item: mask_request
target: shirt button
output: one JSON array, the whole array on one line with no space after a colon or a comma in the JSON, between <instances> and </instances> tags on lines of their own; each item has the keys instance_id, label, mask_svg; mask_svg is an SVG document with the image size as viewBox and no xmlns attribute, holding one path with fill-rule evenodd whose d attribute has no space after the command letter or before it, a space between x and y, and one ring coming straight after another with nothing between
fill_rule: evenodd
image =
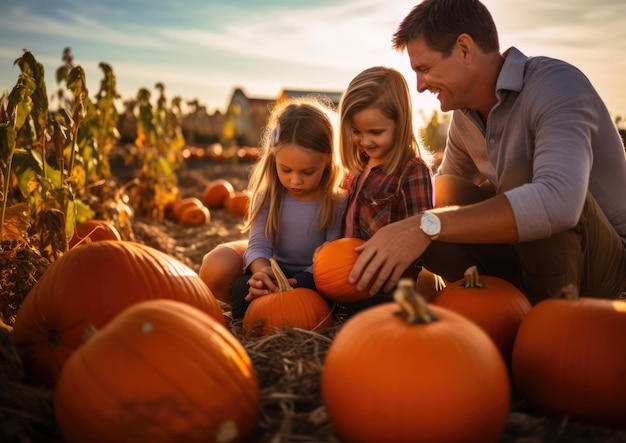
<instances>
[{"instance_id":1,"label":"shirt button","mask_svg":"<svg viewBox=\"0 0 626 443\"><path fill-rule=\"evenodd\" d=\"M495 139L493 138L492 138L489 140L491 144L495 143Z\"/></svg>"}]
</instances>

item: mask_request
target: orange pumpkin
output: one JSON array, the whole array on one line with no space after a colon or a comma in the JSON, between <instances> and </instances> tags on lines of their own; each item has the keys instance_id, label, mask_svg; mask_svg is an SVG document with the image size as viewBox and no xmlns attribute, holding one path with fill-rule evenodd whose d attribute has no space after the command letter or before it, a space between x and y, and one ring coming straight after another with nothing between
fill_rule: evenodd
<instances>
[{"instance_id":1,"label":"orange pumpkin","mask_svg":"<svg viewBox=\"0 0 626 443\"><path fill-rule=\"evenodd\" d=\"M218 301L197 274L191 269L174 258L146 245L127 241L107 241L88 244L71 250L52 263L24 300L16 317L14 327L14 341L29 377L33 382L54 386L63 365L71 353L83 344L83 333L89 324L101 328L125 308L140 301L158 298L176 299L192 305L224 323L223 313Z\"/></svg>"},{"instance_id":2,"label":"orange pumpkin","mask_svg":"<svg viewBox=\"0 0 626 443\"><path fill-rule=\"evenodd\" d=\"M329 307L325 300L314 290L307 288L292 288L278 265L274 259L269 259L280 291L253 299L247 309L242 324L245 336L259 336L270 335L283 328L290 327L308 330L317 330L333 326L334 321Z\"/></svg>"},{"instance_id":3,"label":"orange pumpkin","mask_svg":"<svg viewBox=\"0 0 626 443\"><path fill-rule=\"evenodd\" d=\"M522 323L517 335L512 354L512 375L515 388L533 408L546 415L568 418L601 425L626 427L626 409L624 402L626 398L626 301L580 297L574 287L563 288L562 298L554 298L541 301L532 308Z\"/></svg>"},{"instance_id":4,"label":"orange pumpkin","mask_svg":"<svg viewBox=\"0 0 626 443\"><path fill-rule=\"evenodd\" d=\"M229 195L224 201L224 205L230 215L236 217L244 217L248 214L249 206L249 193L246 189L242 191L237 191Z\"/></svg>"},{"instance_id":5,"label":"orange pumpkin","mask_svg":"<svg viewBox=\"0 0 626 443\"><path fill-rule=\"evenodd\" d=\"M359 291L356 290L356 284L351 284L348 280L349 275L359 255L354 249L364 243L364 240L356 238L341 238L324 244L315 257L313 270L315 284L319 293L328 299L337 302L351 302L361 300L369 297L369 287Z\"/></svg>"},{"instance_id":6,"label":"orange pumpkin","mask_svg":"<svg viewBox=\"0 0 626 443\"><path fill-rule=\"evenodd\" d=\"M187 209L191 207L195 207L199 208L204 207L204 203L196 197L188 197L173 201L171 205L171 210L174 217L177 221L180 221L181 216L183 212Z\"/></svg>"},{"instance_id":7,"label":"orange pumpkin","mask_svg":"<svg viewBox=\"0 0 626 443\"><path fill-rule=\"evenodd\" d=\"M379 305L360 312L346 322L330 346L324 361L321 384L323 403L331 423L343 441L361 443L400 442L497 442L504 432L509 414L511 399L507 370L497 349L482 329L464 317L446 308L427 304L416 292L410 279L402 279L394 296L396 302Z\"/></svg>"},{"instance_id":8,"label":"orange pumpkin","mask_svg":"<svg viewBox=\"0 0 626 443\"><path fill-rule=\"evenodd\" d=\"M200 226L209 223L211 219L211 215L209 209L204 206L189 206L184 209L180 215L179 222L181 225L188 226Z\"/></svg>"},{"instance_id":9,"label":"orange pumpkin","mask_svg":"<svg viewBox=\"0 0 626 443\"><path fill-rule=\"evenodd\" d=\"M226 198L235 192L233 185L227 179L216 179L210 181L207 184L203 192L203 199L205 204L211 209L219 209L224 208L224 203Z\"/></svg>"},{"instance_id":10,"label":"orange pumpkin","mask_svg":"<svg viewBox=\"0 0 626 443\"><path fill-rule=\"evenodd\" d=\"M54 393L55 414L62 434L68 443L108 442L248 442L256 426L260 408L259 386L251 360L240 342L221 324L200 310L181 302L161 299L141 302L123 311L94 335L69 358L63 369Z\"/></svg>"},{"instance_id":11,"label":"orange pumpkin","mask_svg":"<svg viewBox=\"0 0 626 443\"><path fill-rule=\"evenodd\" d=\"M531 304L522 292L506 280L492 276L479 276L477 268L473 265L465 273L464 279L448 284L433 301L434 304L448 308L468 318L484 329L497 346L506 362L510 362L511 354L517 332L524 318L531 308Z\"/></svg>"},{"instance_id":12,"label":"orange pumpkin","mask_svg":"<svg viewBox=\"0 0 626 443\"><path fill-rule=\"evenodd\" d=\"M68 248L71 249L76 246L98 241L115 240L119 241L122 240L119 232L115 226L111 222L104 220L91 219L79 223L75 226L73 235L68 244Z\"/></svg>"}]
</instances>

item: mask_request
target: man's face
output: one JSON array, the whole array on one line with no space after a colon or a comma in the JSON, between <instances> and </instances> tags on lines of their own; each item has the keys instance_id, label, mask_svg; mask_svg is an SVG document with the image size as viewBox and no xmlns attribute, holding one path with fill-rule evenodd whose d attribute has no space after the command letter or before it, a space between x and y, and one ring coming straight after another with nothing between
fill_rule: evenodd
<instances>
[{"instance_id":1,"label":"man's face","mask_svg":"<svg viewBox=\"0 0 626 443\"><path fill-rule=\"evenodd\" d=\"M468 106L463 102L464 92L469 87L466 76L466 64L458 57L463 57L462 50L455 45L450 56L445 59L441 53L430 48L423 40L412 40L407 46L407 53L409 57L411 66L417 77L417 92L429 91L435 95L440 103L441 111L445 112Z\"/></svg>"}]
</instances>

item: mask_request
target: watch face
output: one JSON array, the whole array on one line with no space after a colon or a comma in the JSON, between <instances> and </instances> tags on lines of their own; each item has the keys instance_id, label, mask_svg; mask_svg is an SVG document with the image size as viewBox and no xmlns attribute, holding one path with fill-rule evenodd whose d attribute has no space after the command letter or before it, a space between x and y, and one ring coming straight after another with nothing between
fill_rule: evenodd
<instances>
[{"instance_id":1,"label":"watch face","mask_svg":"<svg viewBox=\"0 0 626 443\"><path fill-rule=\"evenodd\" d=\"M440 229L440 223L439 218L431 214L424 214L422 218L422 222L421 222L424 232L428 235L435 235L439 233Z\"/></svg>"}]
</instances>

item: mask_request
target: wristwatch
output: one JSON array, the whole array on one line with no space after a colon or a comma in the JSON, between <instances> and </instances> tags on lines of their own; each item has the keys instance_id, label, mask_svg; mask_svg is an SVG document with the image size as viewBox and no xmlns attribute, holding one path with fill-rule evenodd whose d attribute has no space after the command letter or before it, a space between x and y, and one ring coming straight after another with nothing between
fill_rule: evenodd
<instances>
[{"instance_id":1,"label":"wristwatch","mask_svg":"<svg viewBox=\"0 0 626 443\"><path fill-rule=\"evenodd\" d=\"M430 211L426 210L422 214L420 225L420 229L432 240L436 240L440 234L441 228L441 223L439 217Z\"/></svg>"}]
</instances>

